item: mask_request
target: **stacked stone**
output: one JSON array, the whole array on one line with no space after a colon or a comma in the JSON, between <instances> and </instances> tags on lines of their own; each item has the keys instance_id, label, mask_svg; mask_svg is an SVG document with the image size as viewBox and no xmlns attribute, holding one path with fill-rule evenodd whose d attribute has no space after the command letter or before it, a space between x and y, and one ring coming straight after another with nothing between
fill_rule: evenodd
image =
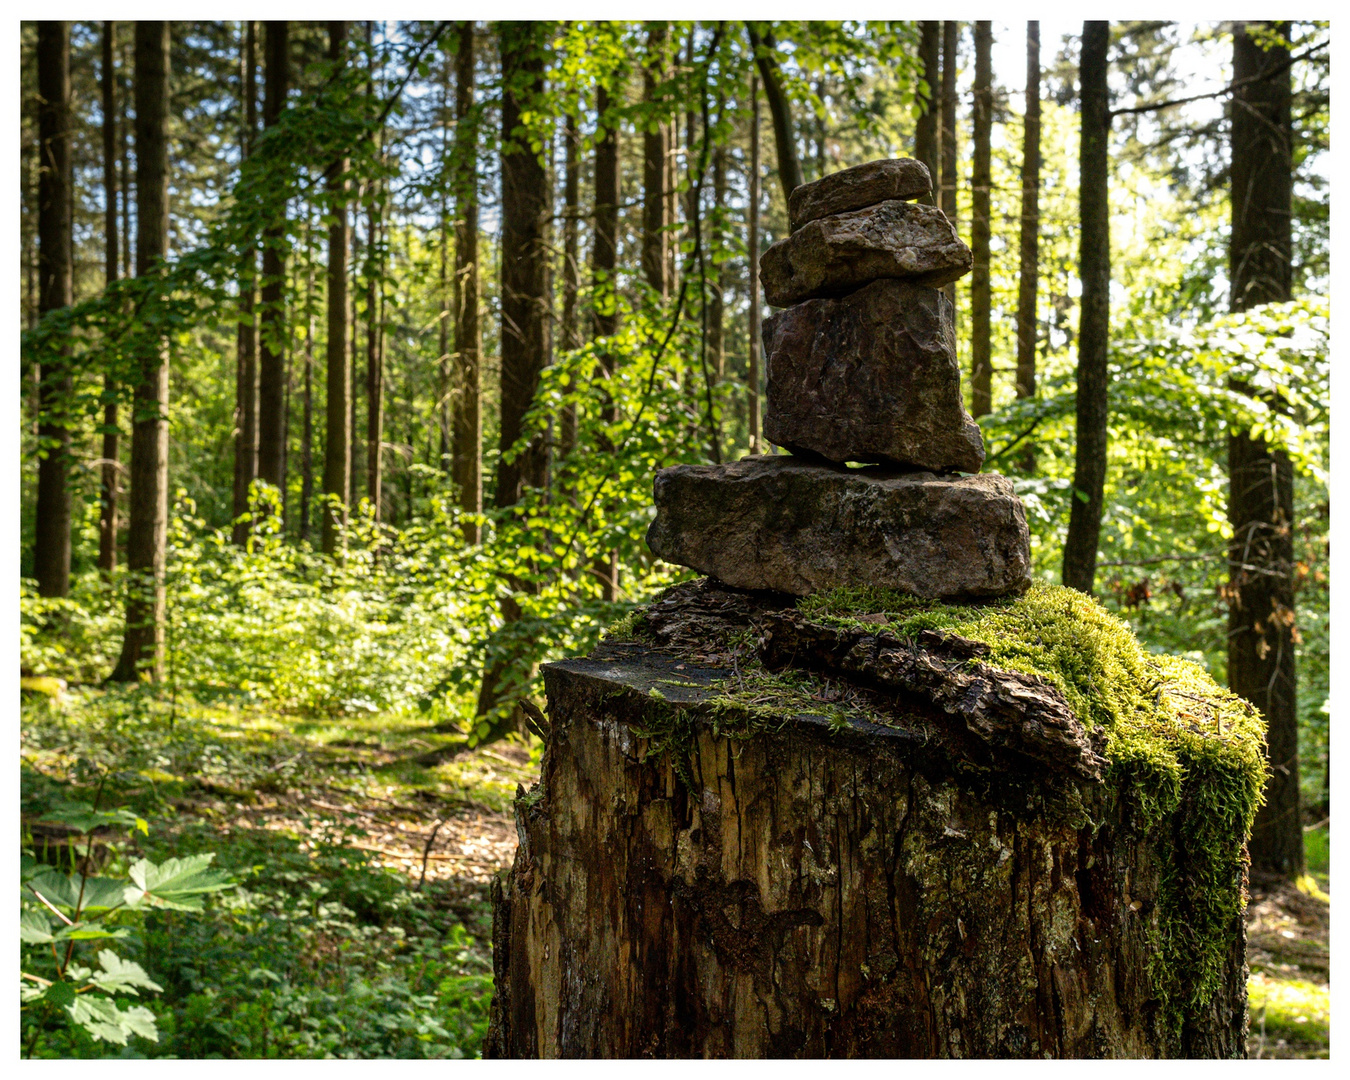
<instances>
[{"instance_id":1,"label":"stacked stone","mask_svg":"<svg viewBox=\"0 0 1350 1080\"><path fill-rule=\"evenodd\" d=\"M647 542L659 558L696 569L735 587L800 594L842 586L876 585L937 599L992 597L1023 591L1030 582L1029 535L1020 501L1006 477L978 473L985 456L980 430L963 408L951 302L939 288L970 271L973 256L940 209L911 201L931 192L928 169L915 159L874 161L796 188L788 201L792 233L765 251L760 264L765 297L780 310L762 324L767 376L766 437L790 455L758 455L718 466L679 466L659 471L655 483L656 515Z\"/></svg>"}]
</instances>

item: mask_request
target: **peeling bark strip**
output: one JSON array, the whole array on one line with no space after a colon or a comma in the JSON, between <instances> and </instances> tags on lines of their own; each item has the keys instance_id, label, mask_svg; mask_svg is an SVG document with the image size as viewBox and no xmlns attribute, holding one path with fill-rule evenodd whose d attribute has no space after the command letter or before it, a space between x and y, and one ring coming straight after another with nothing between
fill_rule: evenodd
<instances>
[{"instance_id":1,"label":"peeling bark strip","mask_svg":"<svg viewBox=\"0 0 1350 1080\"><path fill-rule=\"evenodd\" d=\"M992 668L973 659L987 653L989 647L953 634L924 630L913 645L886 634L819 626L792 612L766 614L766 632L760 647L764 664L777 671L792 666L833 673L875 688L916 696L963 722L967 730L993 748L1031 758L1057 771L1100 782L1107 761L1096 752L1086 732L1058 689L1040 677Z\"/></svg>"}]
</instances>

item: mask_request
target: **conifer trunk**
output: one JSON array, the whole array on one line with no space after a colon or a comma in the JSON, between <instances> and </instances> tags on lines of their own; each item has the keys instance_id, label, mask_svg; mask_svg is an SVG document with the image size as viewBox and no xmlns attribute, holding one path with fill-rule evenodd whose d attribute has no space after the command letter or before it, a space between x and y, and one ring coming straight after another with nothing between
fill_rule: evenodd
<instances>
[{"instance_id":1,"label":"conifer trunk","mask_svg":"<svg viewBox=\"0 0 1350 1080\"><path fill-rule=\"evenodd\" d=\"M323 551L331 556L338 553L342 532L347 527L350 496L351 447L348 422L351 410L349 389L351 378L347 338L348 299L347 272L349 237L347 160L341 159L329 165L325 179L328 198L327 327L326 358L325 448L323 492L326 497L322 515L321 542ZM345 64L346 22L329 21L328 58L336 64Z\"/></svg>"},{"instance_id":2,"label":"conifer trunk","mask_svg":"<svg viewBox=\"0 0 1350 1080\"><path fill-rule=\"evenodd\" d=\"M1231 689L1253 703L1266 718L1270 772L1249 845L1253 871L1292 880L1304 871L1296 703L1293 468L1288 454L1240 431L1229 435L1228 460L1230 486L1228 512L1234 535L1229 545L1228 624L1228 681ZM1288 300L1292 296L1292 155L1291 84L1288 49L1280 44L1264 50L1251 30L1272 30L1288 41L1291 24L1238 24L1234 31L1234 81L1243 83L1232 101L1232 134L1230 276L1232 309L1239 312L1258 304Z\"/></svg>"},{"instance_id":3,"label":"conifer trunk","mask_svg":"<svg viewBox=\"0 0 1350 1080\"><path fill-rule=\"evenodd\" d=\"M609 337L617 332L618 321L615 273L617 264L618 208L620 199L619 134L616 122L611 116L597 135L595 155L595 226L592 249L592 269L596 292L595 337ZM596 561L594 572L600 580L603 599L608 602L616 600L618 570L617 551ZM604 119L611 106L610 91L603 84L597 91L597 115ZM615 356L607 351L600 356L600 370L603 378L611 379L615 372ZM606 423L613 423L618 416L606 390L606 405L602 415ZM614 448L608 438L602 438L598 448L601 453L612 453Z\"/></svg>"},{"instance_id":4,"label":"conifer trunk","mask_svg":"<svg viewBox=\"0 0 1350 1080\"><path fill-rule=\"evenodd\" d=\"M1084 22L1081 65L1080 222L1079 274L1082 284L1077 381L1075 461L1070 517L1063 558L1063 583L1088 594L1093 591L1103 506L1107 445L1107 420L1110 253L1108 168L1110 128L1108 77L1109 24L1104 21Z\"/></svg>"},{"instance_id":5,"label":"conifer trunk","mask_svg":"<svg viewBox=\"0 0 1350 1080\"><path fill-rule=\"evenodd\" d=\"M1040 60L1039 21L1028 21L1026 42L1027 56L1022 174L1022 197L1020 243L1019 299L1018 306L1016 396L1022 399L1035 397L1036 386L1037 308L1039 237L1040 107Z\"/></svg>"},{"instance_id":6,"label":"conifer trunk","mask_svg":"<svg viewBox=\"0 0 1350 1080\"><path fill-rule=\"evenodd\" d=\"M666 209L665 185L667 144L667 125L663 121L648 125L644 132L643 177L644 189L643 204L642 269L648 284L663 300L668 297L666 234L664 229ZM657 104L657 90L664 77L667 28L663 21L650 24L647 37L647 56L643 71L644 102L650 106Z\"/></svg>"},{"instance_id":7,"label":"conifer trunk","mask_svg":"<svg viewBox=\"0 0 1350 1080\"><path fill-rule=\"evenodd\" d=\"M110 678L115 681L134 681L144 675L157 682L163 674L164 584L168 506L168 441L169 369L165 341L151 339L144 342L133 406L127 561L129 577L125 636L119 662ZM168 137L170 23L139 21L135 23L135 129L137 209L136 273L144 276L167 253L169 216L168 186Z\"/></svg>"},{"instance_id":8,"label":"conifer trunk","mask_svg":"<svg viewBox=\"0 0 1350 1080\"><path fill-rule=\"evenodd\" d=\"M775 52L775 40L771 31L760 35L754 23L746 23L747 29L773 124L779 176L783 194L785 207L793 189L803 182L796 143L790 102L783 88Z\"/></svg>"},{"instance_id":9,"label":"conifer trunk","mask_svg":"<svg viewBox=\"0 0 1350 1080\"><path fill-rule=\"evenodd\" d=\"M940 108L939 92L940 84L940 52L941 22L924 20L921 24L921 38L919 54L921 68L920 75L924 85L918 88L916 94L916 117L915 158L927 166L934 185L934 192L917 201L937 206L940 171L939 130Z\"/></svg>"},{"instance_id":10,"label":"conifer trunk","mask_svg":"<svg viewBox=\"0 0 1350 1080\"><path fill-rule=\"evenodd\" d=\"M975 25L975 44L976 60L973 105L973 135L974 145L972 187L972 238L973 268L971 278L971 357L972 415L979 418L992 410L992 367L990 329L991 307L990 278L990 211L992 114L991 25L990 21L977 21Z\"/></svg>"},{"instance_id":11,"label":"conifer trunk","mask_svg":"<svg viewBox=\"0 0 1350 1080\"><path fill-rule=\"evenodd\" d=\"M759 263L760 249L759 225L760 183L760 162L758 80L756 72L750 72L749 166L747 212L748 289L748 373L747 377L749 445L751 454L761 453L762 412L760 392L761 374L761 339Z\"/></svg>"},{"instance_id":12,"label":"conifer trunk","mask_svg":"<svg viewBox=\"0 0 1350 1080\"><path fill-rule=\"evenodd\" d=\"M562 283L562 307L560 325L560 346L563 351L573 351L581 345L578 322L579 260L579 186L580 180L579 135L575 113L570 113L565 117L564 138L564 185ZM575 404L564 404L559 419L559 452L564 457L572 452L576 447L577 415ZM564 391L569 394L575 392L575 383L569 375Z\"/></svg>"},{"instance_id":13,"label":"conifer trunk","mask_svg":"<svg viewBox=\"0 0 1350 1080\"><path fill-rule=\"evenodd\" d=\"M483 502L481 432L482 426L479 300L477 160L478 134L474 103L474 23L466 21L459 26L456 78L455 198L456 204L455 275L455 382L458 389L454 420L452 475L459 494L461 510L475 518L463 524L466 543L473 545L481 541L481 529L475 516L482 513Z\"/></svg>"},{"instance_id":14,"label":"conifer trunk","mask_svg":"<svg viewBox=\"0 0 1350 1080\"><path fill-rule=\"evenodd\" d=\"M384 407L383 392L384 387L382 325L383 292L382 275L383 269L382 246L383 241L382 216L383 205L381 188L377 185L368 213L367 230L370 241L367 254L366 311L367 318L366 359L366 492L375 522L382 521L382 464Z\"/></svg>"},{"instance_id":15,"label":"conifer trunk","mask_svg":"<svg viewBox=\"0 0 1350 1080\"><path fill-rule=\"evenodd\" d=\"M719 143L712 152L713 206L708 232L709 254L707 258L709 288L707 346L710 370L714 384L720 384L725 377L725 352L724 341L725 299L723 285L723 263L721 259L723 244L723 217L725 212L727 163L725 146ZM722 102L719 95L719 116L722 111Z\"/></svg>"},{"instance_id":16,"label":"conifer trunk","mask_svg":"<svg viewBox=\"0 0 1350 1080\"><path fill-rule=\"evenodd\" d=\"M238 520L249 511L249 488L257 474L258 432L257 421L257 326L256 303L258 265L256 249L251 246L243 258L238 276L239 322L236 334L236 433L233 481L233 542L241 545L246 542L251 524ZM255 24L251 19L246 24L241 62L241 92L242 120L240 136L241 163L251 152L257 129L257 70Z\"/></svg>"},{"instance_id":17,"label":"conifer trunk","mask_svg":"<svg viewBox=\"0 0 1350 1080\"><path fill-rule=\"evenodd\" d=\"M286 208L283 203L269 208L273 219L264 230L263 243L260 330L258 357L258 433L257 476L280 490L284 487L286 358L285 342ZM265 24L265 65L264 128L271 128L277 123L285 106L289 85L289 24L285 21L270 21Z\"/></svg>"},{"instance_id":18,"label":"conifer trunk","mask_svg":"<svg viewBox=\"0 0 1350 1080\"><path fill-rule=\"evenodd\" d=\"M958 227L957 201L958 173L957 168L958 148L956 72L960 22L943 21L940 155L941 159L940 207L954 227ZM956 326L955 281L943 287L953 305L953 326Z\"/></svg>"},{"instance_id":19,"label":"conifer trunk","mask_svg":"<svg viewBox=\"0 0 1350 1080\"><path fill-rule=\"evenodd\" d=\"M114 55L117 23L106 20L102 25L100 75L104 196L105 280L109 286L119 279L117 122ZM117 558L119 479L119 439L116 383L110 373L104 376L104 406L100 477L100 518L98 567L106 575L115 569Z\"/></svg>"},{"instance_id":20,"label":"conifer trunk","mask_svg":"<svg viewBox=\"0 0 1350 1080\"><path fill-rule=\"evenodd\" d=\"M38 308L41 315L67 306L72 302L72 207L70 77L70 23L46 21L38 23L37 38L39 162L38 195ZM65 421L74 385L63 358L39 373L39 413L38 432L42 454L38 463L33 566L41 597L65 597L69 591L71 555L71 508L69 487L70 433Z\"/></svg>"}]
</instances>

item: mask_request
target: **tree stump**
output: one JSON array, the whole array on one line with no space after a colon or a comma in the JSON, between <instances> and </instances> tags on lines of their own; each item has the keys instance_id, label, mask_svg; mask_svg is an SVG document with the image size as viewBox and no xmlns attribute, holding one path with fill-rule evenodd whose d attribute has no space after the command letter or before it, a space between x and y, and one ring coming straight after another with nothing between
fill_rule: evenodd
<instances>
[{"instance_id":1,"label":"tree stump","mask_svg":"<svg viewBox=\"0 0 1350 1080\"><path fill-rule=\"evenodd\" d=\"M1244 1057L1246 1032L1245 841L1261 786L1260 717L1189 663L1144 654L1126 627L1075 591L1036 587L1023 597L962 608L866 589L804 599L738 592L705 581L679 586L617 628L591 656L546 667L550 725L540 784L516 798L519 848L511 871L494 886L495 995L485 1055L497 1057Z\"/></svg>"}]
</instances>

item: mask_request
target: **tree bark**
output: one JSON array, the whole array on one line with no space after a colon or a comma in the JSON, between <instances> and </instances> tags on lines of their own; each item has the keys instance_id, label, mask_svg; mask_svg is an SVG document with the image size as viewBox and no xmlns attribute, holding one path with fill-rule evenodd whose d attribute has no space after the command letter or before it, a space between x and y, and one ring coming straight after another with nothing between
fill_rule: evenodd
<instances>
[{"instance_id":1,"label":"tree bark","mask_svg":"<svg viewBox=\"0 0 1350 1080\"><path fill-rule=\"evenodd\" d=\"M312 379L315 329L314 298L314 271L313 228L307 221L307 259L306 304L306 338L303 368L301 466L302 479L299 512L298 539L304 541L308 539L311 503L313 494L313 434Z\"/></svg>"},{"instance_id":2,"label":"tree bark","mask_svg":"<svg viewBox=\"0 0 1350 1080\"><path fill-rule=\"evenodd\" d=\"M977 418L988 414L992 408L992 373L990 327L991 305L990 282L990 213L992 112L991 25L990 21L977 21L975 25L976 64L973 103L973 127L974 153L972 184L972 238L973 266L971 278L971 324L972 414Z\"/></svg>"},{"instance_id":3,"label":"tree bark","mask_svg":"<svg viewBox=\"0 0 1350 1080\"><path fill-rule=\"evenodd\" d=\"M747 218L748 284L748 373L747 377L749 444L750 454L761 453L762 408L760 391L761 375L761 317L759 260L760 254L759 219L760 195L760 160L758 82L757 74L751 71L749 98L750 107Z\"/></svg>"},{"instance_id":4,"label":"tree bark","mask_svg":"<svg viewBox=\"0 0 1350 1080\"><path fill-rule=\"evenodd\" d=\"M244 545L250 532L250 522L240 519L249 512L249 489L257 474L258 434L257 301L257 249L251 245L242 260L238 277L239 317L236 339L236 433L233 481L233 513L232 542ZM241 92L242 120L240 136L241 162L251 153L257 130L257 74L255 24L251 20L246 23L241 70Z\"/></svg>"},{"instance_id":5,"label":"tree bark","mask_svg":"<svg viewBox=\"0 0 1350 1080\"><path fill-rule=\"evenodd\" d=\"M727 162L725 145L719 143L712 152L713 204L709 227L707 267L709 288L707 346L710 370L714 384L720 384L725 377L725 354L724 341L725 299L722 281L724 264L722 258L724 228L723 219L725 211ZM722 103L719 96L719 115L722 110Z\"/></svg>"},{"instance_id":6,"label":"tree bark","mask_svg":"<svg viewBox=\"0 0 1350 1080\"><path fill-rule=\"evenodd\" d=\"M920 63L922 69L920 75L923 85L916 89L915 158L927 166L934 185L934 193L917 200L928 205L937 205L940 176L939 128L940 50L941 22L924 20L921 24Z\"/></svg>"},{"instance_id":7,"label":"tree bark","mask_svg":"<svg viewBox=\"0 0 1350 1080\"><path fill-rule=\"evenodd\" d=\"M325 451L323 489L326 500L322 515L321 545L327 555L337 555L347 523L350 494L351 451L348 422L351 408L349 391L351 377L347 338L348 292L347 283L349 238L347 160L341 159L329 165L325 179L328 197L327 328L326 358ZM336 64L344 64L347 28L345 20L329 21L328 58Z\"/></svg>"},{"instance_id":8,"label":"tree bark","mask_svg":"<svg viewBox=\"0 0 1350 1080\"><path fill-rule=\"evenodd\" d=\"M644 183L643 210L642 267L647 283L663 300L669 297L667 274L667 234L665 230L666 202L665 188L667 147L667 127L666 122L649 120L644 131L643 179ZM649 24L647 39L647 55L643 70L644 104L658 106L657 90L664 79L667 26L662 20Z\"/></svg>"},{"instance_id":9,"label":"tree bark","mask_svg":"<svg viewBox=\"0 0 1350 1080\"><path fill-rule=\"evenodd\" d=\"M1039 21L1028 21L1026 43L1027 56L1022 173L1022 195L1018 308L1016 396L1020 399L1033 398L1036 391L1037 308L1039 236L1040 113L1040 60Z\"/></svg>"},{"instance_id":10,"label":"tree bark","mask_svg":"<svg viewBox=\"0 0 1350 1080\"><path fill-rule=\"evenodd\" d=\"M1188 800L1203 798L1204 779L1187 777L1180 805L1155 828L1140 828L1127 775L1102 769L1101 732L1088 733L1050 683L978 663L978 643L929 630L915 642L809 625L797 614L708 581L676 587L643 613L645 632L660 645L626 641L544 668L550 717L539 784L514 804L520 844L510 873L493 884L494 992L485 1058L1242 1057L1245 1051L1245 931L1239 911L1201 945L1186 935L1180 970L1210 957L1220 969L1210 998L1185 1001L1175 1022L1164 1018L1167 988L1155 965L1167 882L1213 867L1187 843ZM833 718L764 696L757 724L739 728L747 707L726 702L747 668L735 638L761 641L764 663L793 670L834 703ZM1241 837L1223 838L1229 906L1238 911ZM864 700L895 718L885 724L862 720Z\"/></svg>"},{"instance_id":11,"label":"tree bark","mask_svg":"<svg viewBox=\"0 0 1350 1080\"><path fill-rule=\"evenodd\" d=\"M474 23L460 23L456 81L455 197L456 201L455 290L456 403L453 448L453 479L459 493L461 510L475 518L464 523L465 542L472 545L481 541L481 528L477 520L483 509L481 430L482 426L479 301L477 160L478 144L477 115L474 109Z\"/></svg>"},{"instance_id":12,"label":"tree bark","mask_svg":"<svg viewBox=\"0 0 1350 1080\"><path fill-rule=\"evenodd\" d=\"M110 285L119 279L118 180L115 45L117 23L106 20L102 25L100 82L101 96L105 245L105 282ZM117 558L119 479L119 437L116 383L111 374L104 374L104 408L100 476L100 518L98 567L106 576L115 569Z\"/></svg>"},{"instance_id":13,"label":"tree bark","mask_svg":"<svg viewBox=\"0 0 1350 1080\"><path fill-rule=\"evenodd\" d=\"M434 414L439 436L438 468L446 469L452 461L454 398L458 392L453 383L453 360L450 350L450 327L453 316L453 304L449 266L451 225L450 220L450 185L453 173L448 131L450 111L449 104L451 71L448 50L444 56L445 66L441 105L441 154L444 180L441 184L438 229L438 271L437 294L439 305L438 333L437 386Z\"/></svg>"},{"instance_id":14,"label":"tree bark","mask_svg":"<svg viewBox=\"0 0 1350 1080\"><path fill-rule=\"evenodd\" d=\"M1228 512L1234 535L1229 545L1228 622L1228 680L1231 690L1252 702L1266 717L1270 770L1249 846L1253 870L1291 880L1304 872L1296 703L1293 468L1287 453L1237 430L1229 435L1228 460L1230 485ZM1289 300L1292 294L1292 149L1291 78L1288 67L1266 80L1261 75L1289 61L1289 50L1281 44L1264 50L1243 22L1234 27L1234 81L1251 80L1233 95L1232 117L1230 281L1232 310L1241 311L1259 304ZM1265 25L1288 41L1289 23Z\"/></svg>"},{"instance_id":15,"label":"tree bark","mask_svg":"<svg viewBox=\"0 0 1350 1080\"><path fill-rule=\"evenodd\" d=\"M783 87L775 51L775 41L771 32L760 35L753 22L746 25L759 74L763 82L765 99L770 111L774 130L779 176L783 192L785 208L792 190L803 182L793 126L790 102Z\"/></svg>"},{"instance_id":16,"label":"tree bark","mask_svg":"<svg viewBox=\"0 0 1350 1080\"><path fill-rule=\"evenodd\" d=\"M164 583L168 505L168 426L169 372L166 342L151 339L140 357L141 372L134 391L127 554L129 577L125 635L120 659L110 678L114 681L134 681L144 676L158 682L163 675ZM137 211L136 275L146 275L167 254L169 217L168 142L170 23L139 21L135 23L135 131Z\"/></svg>"},{"instance_id":17,"label":"tree bark","mask_svg":"<svg viewBox=\"0 0 1350 1080\"><path fill-rule=\"evenodd\" d=\"M366 492L375 522L383 520L382 462L384 418L383 325L383 200L381 187L377 184L367 217L367 231L369 236L367 285L366 444Z\"/></svg>"},{"instance_id":18,"label":"tree bark","mask_svg":"<svg viewBox=\"0 0 1350 1080\"><path fill-rule=\"evenodd\" d=\"M956 74L960 22L944 21L943 26L940 156L941 160L940 207L954 226L958 228L957 197L958 176L957 105ZM943 287L953 305L953 324L955 328L955 281Z\"/></svg>"},{"instance_id":19,"label":"tree bark","mask_svg":"<svg viewBox=\"0 0 1350 1080\"><path fill-rule=\"evenodd\" d=\"M38 23L36 56L38 69L40 170L38 181L38 313L42 314L68 306L72 303L72 205L70 76L70 23L46 21ZM74 381L63 359L39 374L39 444L43 448L38 463L33 566L40 596L65 597L69 591L71 555L71 507L69 487L70 431L66 425Z\"/></svg>"},{"instance_id":20,"label":"tree bark","mask_svg":"<svg viewBox=\"0 0 1350 1080\"><path fill-rule=\"evenodd\" d=\"M258 390L258 477L281 490L284 484L286 350L285 345L286 207L279 204L272 208L273 219L264 230L263 242ZM277 123L285 106L289 85L289 24L285 21L270 21L265 24L265 66L264 127L268 129Z\"/></svg>"},{"instance_id":21,"label":"tree bark","mask_svg":"<svg viewBox=\"0 0 1350 1080\"><path fill-rule=\"evenodd\" d=\"M569 352L581 346L578 319L579 266L579 192L580 174L579 145L580 138L575 114L569 113L565 119L564 138L565 167L564 171L563 246L562 271L562 308L560 326L560 342L562 350ZM575 404L564 404L559 420L559 450L562 457L570 454L576 447L577 415ZM569 395L575 391L575 384L570 375L564 390Z\"/></svg>"},{"instance_id":22,"label":"tree bark","mask_svg":"<svg viewBox=\"0 0 1350 1080\"><path fill-rule=\"evenodd\" d=\"M1084 22L1080 76L1082 105L1080 155L1080 241L1079 274L1082 285L1077 383L1075 463L1069 527L1064 549L1063 583L1088 594L1093 591L1103 506L1107 448L1110 251L1108 174L1110 126L1108 75L1109 24L1103 20Z\"/></svg>"},{"instance_id":23,"label":"tree bark","mask_svg":"<svg viewBox=\"0 0 1350 1080\"><path fill-rule=\"evenodd\" d=\"M603 126L596 139L594 179L595 185L594 207L595 225L592 248L592 266L595 294L594 332L596 337L612 337L618 330L618 316L615 273L617 264L618 208L620 200L619 131L612 117L607 124L602 121L611 106L610 91L602 84L597 92L597 114ZM618 562L616 550L596 562L594 572L601 582L602 599L612 603L618 595ZM606 350L599 358L600 375L607 381L615 375L615 356ZM606 423L615 423L617 413L606 389L606 402L602 416ZM613 453L614 445L602 435L598 449L603 453Z\"/></svg>"}]
</instances>

